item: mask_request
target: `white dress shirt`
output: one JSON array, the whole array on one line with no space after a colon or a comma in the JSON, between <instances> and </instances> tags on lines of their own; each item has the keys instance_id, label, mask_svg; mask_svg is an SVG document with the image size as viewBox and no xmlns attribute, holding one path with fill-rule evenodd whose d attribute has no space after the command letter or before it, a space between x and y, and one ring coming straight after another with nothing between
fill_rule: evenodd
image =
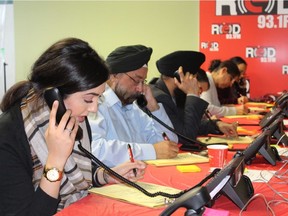
<instances>
[{"instance_id":1,"label":"white dress shirt","mask_svg":"<svg viewBox=\"0 0 288 216\"><path fill-rule=\"evenodd\" d=\"M89 116L89 120L92 132L92 153L109 167L112 167L129 160L129 156L127 146L129 144L131 145L135 159L144 160L156 159L156 153L152 144L163 141L162 132L165 132L171 140L177 143L178 139L177 135L170 131L153 119L151 118L145 113L134 103L129 105L123 106L121 102L113 90L106 84L106 89L101 98L102 101L99 104L97 115L93 117ZM151 113L169 126L173 128L172 124L163 107L160 103L160 109Z\"/></svg>"}]
</instances>

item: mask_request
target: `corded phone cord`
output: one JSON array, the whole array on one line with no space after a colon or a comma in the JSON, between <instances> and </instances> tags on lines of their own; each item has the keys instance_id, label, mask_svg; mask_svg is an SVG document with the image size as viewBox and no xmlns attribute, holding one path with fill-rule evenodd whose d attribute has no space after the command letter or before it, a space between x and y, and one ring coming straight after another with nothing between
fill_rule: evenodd
<instances>
[{"instance_id":1,"label":"corded phone cord","mask_svg":"<svg viewBox=\"0 0 288 216\"><path fill-rule=\"evenodd\" d=\"M187 137L182 134L178 133L175 129L166 124L154 115L151 112L147 107L140 107L139 105L140 109L141 109L150 117L154 119L163 126L169 130L173 132L184 139L192 143L198 144L199 146L203 147L207 147L207 144L201 142L197 140L193 140Z\"/></svg>"},{"instance_id":2,"label":"corded phone cord","mask_svg":"<svg viewBox=\"0 0 288 216\"><path fill-rule=\"evenodd\" d=\"M163 196L169 198L177 198L187 192L188 191L184 190L176 194L169 194L164 192L158 191L160 192L151 193L146 190L140 186L135 183L130 181L117 173L111 169L103 163L92 154L83 147L80 141L79 142L78 147L82 152L86 154L87 157L91 159L95 163L103 168L110 174L125 183L137 189L146 195L150 197Z\"/></svg>"},{"instance_id":3,"label":"corded phone cord","mask_svg":"<svg viewBox=\"0 0 288 216\"><path fill-rule=\"evenodd\" d=\"M199 183L191 188L184 190L176 194L169 194L164 192L158 191L160 192L151 193L146 190L140 186L135 183L130 181L117 173L111 169L103 163L97 158L83 147L81 141L79 141L78 148L84 153L85 153L87 157L91 159L95 163L103 168L110 174L129 185L137 189L146 195L150 197L163 196L169 198L178 198L184 194L185 193L203 184L209 179L211 178L221 170L219 169L215 169Z\"/></svg>"}]
</instances>

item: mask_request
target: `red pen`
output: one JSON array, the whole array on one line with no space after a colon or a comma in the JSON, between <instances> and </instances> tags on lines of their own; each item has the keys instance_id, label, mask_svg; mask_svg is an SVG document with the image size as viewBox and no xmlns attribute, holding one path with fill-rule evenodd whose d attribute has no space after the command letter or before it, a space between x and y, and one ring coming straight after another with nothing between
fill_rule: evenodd
<instances>
[{"instance_id":1,"label":"red pen","mask_svg":"<svg viewBox=\"0 0 288 216\"><path fill-rule=\"evenodd\" d=\"M162 134L163 139L167 141L171 141L170 140L166 133L164 131Z\"/></svg>"},{"instance_id":2,"label":"red pen","mask_svg":"<svg viewBox=\"0 0 288 216\"><path fill-rule=\"evenodd\" d=\"M131 162L132 162L133 164L134 160L132 149L129 143L128 145L128 150L130 161ZM133 170L133 172L136 178L137 174L137 171L135 167Z\"/></svg>"}]
</instances>

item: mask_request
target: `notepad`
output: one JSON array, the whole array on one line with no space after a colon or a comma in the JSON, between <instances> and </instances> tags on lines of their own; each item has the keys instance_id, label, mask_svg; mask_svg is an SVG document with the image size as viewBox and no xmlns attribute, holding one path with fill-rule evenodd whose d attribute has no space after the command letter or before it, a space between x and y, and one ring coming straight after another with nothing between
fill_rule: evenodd
<instances>
[{"instance_id":1,"label":"notepad","mask_svg":"<svg viewBox=\"0 0 288 216\"><path fill-rule=\"evenodd\" d=\"M161 207L165 205L165 197L162 196L150 197L141 192L137 189L129 185L125 184L115 184L111 185L108 185L103 187L91 188L88 192L103 195L121 201L127 202L138 205L152 208ZM142 182L137 182L136 184L140 186L146 190L151 193L160 192L158 191L165 192L171 194L177 194L182 191L181 190L170 187L155 184Z\"/></svg>"},{"instance_id":2,"label":"notepad","mask_svg":"<svg viewBox=\"0 0 288 216\"><path fill-rule=\"evenodd\" d=\"M170 159L164 159L150 160L144 161L148 164L150 164L158 166L171 166L180 165L191 164L204 163L209 162L209 161L208 157L206 157L191 153L187 152L189 153L179 153L177 156L177 157Z\"/></svg>"},{"instance_id":3,"label":"notepad","mask_svg":"<svg viewBox=\"0 0 288 216\"><path fill-rule=\"evenodd\" d=\"M224 116L224 118L233 119L248 119L255 120L259 120L263 118L263 116L258 114L249 114L247 115L236 115Z\"/></svg>"},{"instance_id":4,"label":"notepad","mask_svg":"<svg viewBox=\"0 0 288 216\"><path fill-rule=\"evenodd\" d=\"M270 108L274 106L274 104L259 102L248 102L244 104L246 105L244 106L250 107L248 108L253 107L266 108Z\"/></svg>"},{"instance_id":5,"label":"notepad","mask_svg":"<svg viewBox=\"0 0 288 216\"><path fill-rule=\"evenodd\" d=\"M260 129L252 129L254 130L250 129L247 129L243 127L239 126L237 128L237 133L240 135L250 135L250 136L259 134L261 131L258 130Z\"/></svg>"},{"instance_id":6,"label":"notepad","mask_svg":"<svg viewBox=\"0 0 288 216\"><path fill-rule=\"evenodd\" d=\"M250 144L254 139L252 137L248 136L238 136L238 138L234 138L220 137L213 137L209 136L211 137L200 137L196 139L202 142L202 143L209 144L221 143L234 144Z\"/></svg>"}]
</instances>

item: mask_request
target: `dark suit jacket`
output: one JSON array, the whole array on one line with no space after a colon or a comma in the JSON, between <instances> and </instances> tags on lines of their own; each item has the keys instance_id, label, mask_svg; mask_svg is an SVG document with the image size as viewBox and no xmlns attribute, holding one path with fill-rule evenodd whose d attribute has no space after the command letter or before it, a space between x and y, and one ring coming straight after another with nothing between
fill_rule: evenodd
<instances>
[{"instance_id":1,"label":"dark suit jacket","mask_svg":"<svg viewBox=\"0 0 288 216\"><path fill-rule=\"evenodd\" d=\"M177 106L174 102L164 82L160 78L152 85L150 85L154 96L158 103L162 103L173 125L175 130L181 134L191 139L195 140L197 136L202 135L206 135L209 133L218 134L220 133L216 125L216 121L211 121L202 119L205 111L208 105L208 103L202 99L196 96L185 96L184 100L176 100ZM183 138L179 136L179 142L183 144L190 144L192 143Z\"/></svg>"}]
</instances>

